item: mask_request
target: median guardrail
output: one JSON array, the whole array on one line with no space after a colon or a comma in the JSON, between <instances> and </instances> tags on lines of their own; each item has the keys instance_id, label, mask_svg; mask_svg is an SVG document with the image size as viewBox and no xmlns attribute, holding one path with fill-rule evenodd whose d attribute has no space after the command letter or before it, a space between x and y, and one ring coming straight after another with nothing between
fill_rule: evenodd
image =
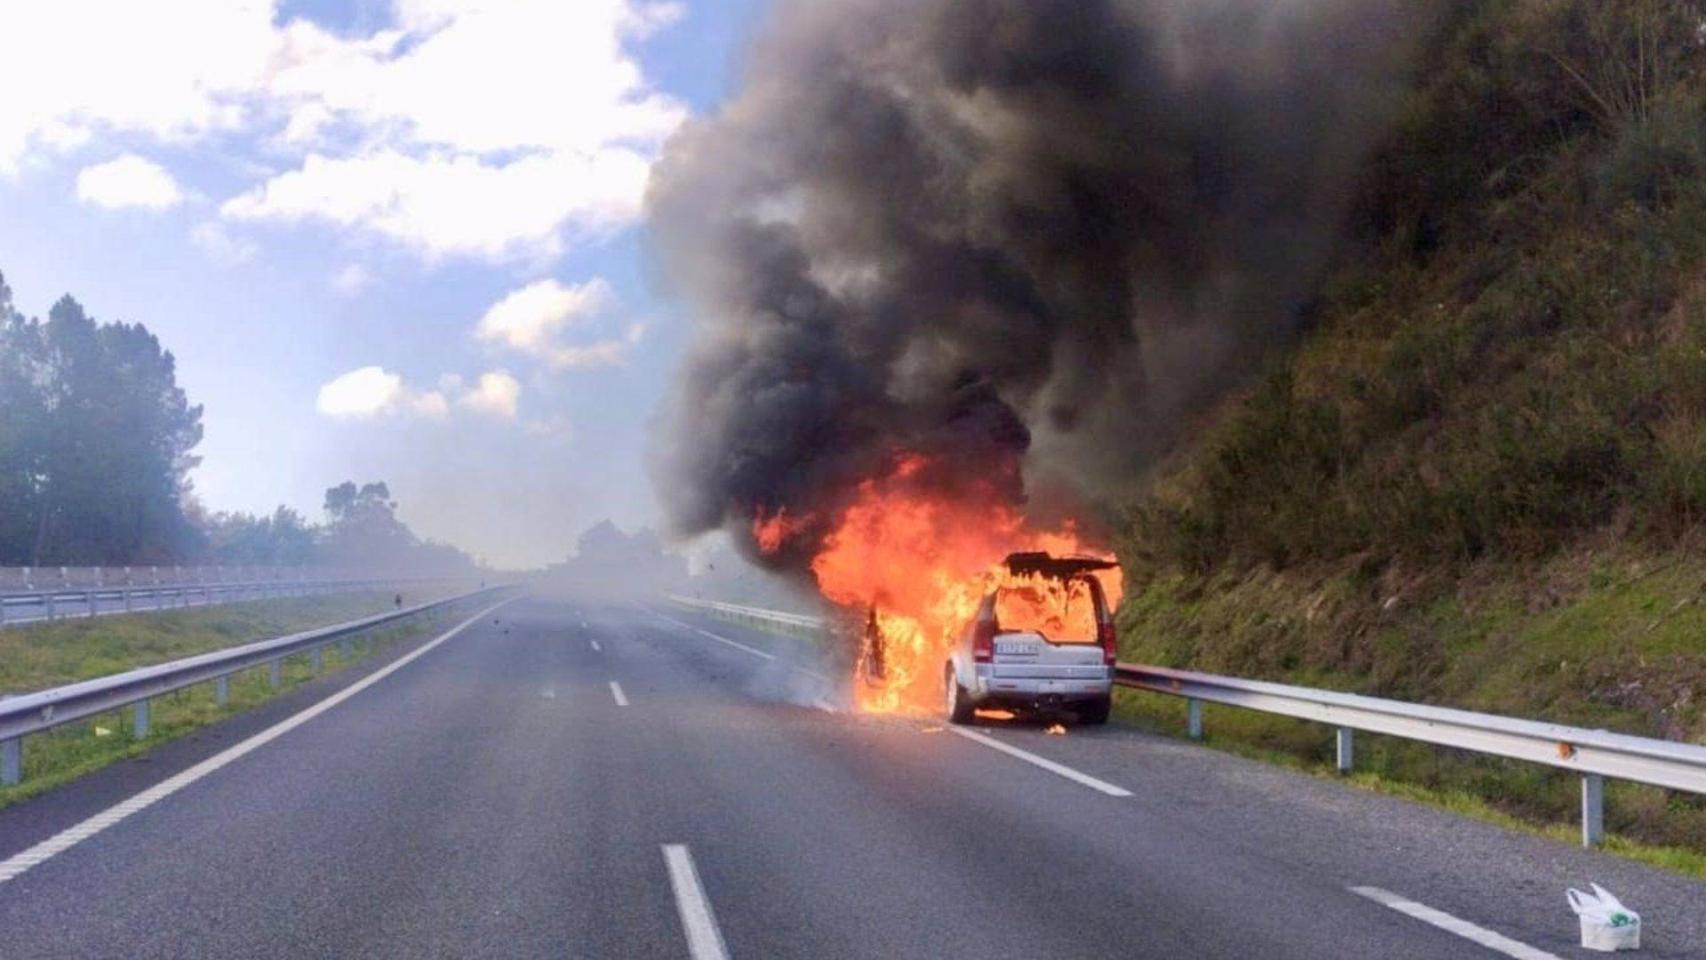
<instances>
[{"instance_id":1,"label":"median guardrail","mask_svg":"<svg viewBox=\"0 0 1706 960\"><path fill-rule=\"evenodd\" d=\"M21 781L23 738L60 726L126 707L133 708L132 735L139 739L148 736L149 699L205 682L215 682L217 702L227 703L229 676L253 668L267 666L272 687L281 686L283 660L303 653L312 657L317 672L324 648L334 643L346 643L357 634L459 603L509 590L509 586L495 586L335 625L256 642L46 690L0 699L0 784L11 785Z\"/></svg>"},{"instance_id":2,"label":"median guardrail","mask_svg":"<svg viewBox=\"0 0 1706 960\"><path fill-rule=\"evenodd\" d=\"M319 580L261 580L219 583L192 582L131 586L94 586L0 592L0 627L56 620L73 616L92 617L148 610L158 610L257 599L306 596L371 589L388 589L427 582L444 582L434 578L387 578ZM19 610L33 610L37 616L19 616ZM111 609L101 609L102 604L110 605Z\"/></svg>"},{"instance_id":3,"label":"median guardrail","mask_svg":"<svg viewBox=\"0 0 1706 960\"><path fill-rule=\"evenodd\" d=\"M1706 746L1345 693L1175 669L1120 662L1115 667L1115 683L1128 688L1184 698L1187 702L1187 734L1193 739L1203 738L1202 703L1214 703L1319 722L1336 728L1337 768L1346 773L1354 767L1354 732L1358 730L1540 764L1569 771L1581 777L1582 843L1593 847L1604 839L1604 780L1609 777L1706 796ZM671 595L673 602L785 632L810 628L820 632L828 629L823 619Z\"/></svg>"},{"instance_id":4,"label":"median guardrail","mask_svg":"<svg viewBox=\"0 0 1706 960\"><path fill-rule=\"evenodd\" d=\"M826 624L822 618L668 594L668 599L679 604L703 610L724 619L805 639L815 639L823 633Z\"/></svg>"}]
</instances>

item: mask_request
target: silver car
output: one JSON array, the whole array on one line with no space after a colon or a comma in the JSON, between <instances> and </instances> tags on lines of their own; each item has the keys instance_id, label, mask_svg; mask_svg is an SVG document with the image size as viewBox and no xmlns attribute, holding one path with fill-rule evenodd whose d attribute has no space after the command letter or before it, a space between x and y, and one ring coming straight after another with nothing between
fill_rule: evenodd
<instances>
[{"instance_id":1,"label":"silver car","mask_svg":"<svg viewBox=\"0 0 1706 960\"><path fill-rule=\"evenodd\" d=\"M956 724L971 723L978 708L999 707L1017 710L1071 710L1082 724L1104 724L1109 716L1114 665L1117 651L1115 627L1100 583L1093 572L1116 567L1112 561L1083 557L1055 557L1045 553L1013 553L1004 561L1011 577L984 597L972 621L961 632L944 667L945 707L949 721Z\"/></svg>"}]
</instances>

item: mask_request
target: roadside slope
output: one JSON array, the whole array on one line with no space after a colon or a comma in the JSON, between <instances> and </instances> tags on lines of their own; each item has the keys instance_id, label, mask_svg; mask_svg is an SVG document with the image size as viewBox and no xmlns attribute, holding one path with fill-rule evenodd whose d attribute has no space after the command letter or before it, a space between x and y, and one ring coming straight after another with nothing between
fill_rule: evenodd
<instances>
[{"instance_id":1,"label":"roadside slope","mask_svg":"<svg viewBox=\"0 0 1706 960\"><path fill-rule=\"evenodd\" d=\"M1401 124L1371 164L1344 253L1308 311L1308 335L1264 377L1216 412L1132 508L1121 554L1131 586L1120 614L1126 658L1702 742L1706 737L1706 558L1706 205L1706 74L1697 34L1701 4L1639 0L1456 3L1425 51ZM1375 773L1468 792L1523 815L1562 820L1574 806L1570 782L1507 765L1457 760L1425 748L1386 743L1362 754ZM1609 828L1646 840L1706 848L1706 802L1619 786L1608 809ZM1242 717L1221 728L1254 744L1308 757L1327 749L1317 732L1276 720Z\"/></svg>"}]
</instances>

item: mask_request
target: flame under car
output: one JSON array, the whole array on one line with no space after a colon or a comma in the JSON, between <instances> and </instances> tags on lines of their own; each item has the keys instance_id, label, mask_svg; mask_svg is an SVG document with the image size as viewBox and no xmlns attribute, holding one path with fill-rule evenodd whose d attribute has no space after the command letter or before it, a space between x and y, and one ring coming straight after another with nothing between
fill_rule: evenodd
<instances>
[{"instance_id":1,"label":"flame under car","mask_svg":"<svg viewBox=\"0 0 1706 960\"><path fill-rule=\"evenodd\" d=\"M977 710L995 707L1029 711L1071 711L1082 724L1105 724L1110 710L1116 638L1111 612L1096 572L1115 568L1113 561L1087 557L1057 557L1044 553L1022 553L1009 555L1004 563L1006 575L983 596L974 616L957 635L943 668L944 710L951 723L972 723Z\"/></svg>"}]
</instances>

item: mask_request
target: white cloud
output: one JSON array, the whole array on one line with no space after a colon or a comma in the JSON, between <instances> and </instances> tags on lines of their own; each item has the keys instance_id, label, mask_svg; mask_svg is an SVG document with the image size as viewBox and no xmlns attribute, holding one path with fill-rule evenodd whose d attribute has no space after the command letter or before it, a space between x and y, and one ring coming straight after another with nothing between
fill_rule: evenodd
<instances>
[{"instance_id":1,"label":"white cloud","mask_svg":"<svg viewBox=\"0 0 1706 960\"><path fill-rule=\"evenodd\" d=\"M634 323L628 325L621 336L604 339L582 345L566 345L555 348L549 355L548 359L552 367L558 369L586 368L618 365L624 362L629 349L643 338L646 327L642 324Z\"/></svg>"},{"instance_id":2,"label":"white cloud","mask_svg":"<svg viewBox=\"0 0 1706 960\"><path fill-rule=\"evenodd\" d=\"M530 352L542 352L548 349L565 326L597 315L614 303L615 297L610 285L600 277L581 284L565 285L553 279L541 280L511 292L487 310L478 323L475 335L484 340L500 341L515 349Z\"/></svg>"},{"instance_id":3,"label":"white cloud","mask_svg":"<svg viewBox=\"0 0 1706 960\"><path fill-rule=\"evenodd\" d=\"M279 175L222 205L221 214L232 219L289 223L319 221L381 234L433 261L452 255L498 260L526 256L552 257L563 251L565 227L572 226L582 234L604 234L637 219L651 160L636 151L619 147L590 154L540 153L502 164L438 149L419 154L386 148L347 157L310 154L300 168Z\"/></svg>"},{"instance_id":4,"label":"white cloud","mask_svg":"<svg viewBox=\"0 0 1706 960\"><path fill-rule=\"evenodd\" d=\"M461 405L477 412L512 420L517 413L521 383L505 371L499 370L481 374L474 387L463 394L459 401Z\"/></svg>"},{"instance_id":5,"label":"white cloud","mask_svg":"<svg viewBox=\"0 0 1706 960\"><path fill-rule=\"evenodd\" d=\"M637 220L650 166L661 144L686 116L682 105L651 90L625 44L678 17L680 8L631 0L486 4L476 0L399 0L395 27L367 37L345 40L298 20L281 30L281 52L267 92L289 118L278 139L308 151L301 164L228 201L221 210L227 217L292 224L313 221L382 235L431 260L462 255L490 260L555 258L573 238L609 233Z\"/></svg>"},{"instance_id":6,"label":"white cloud","mask_svg":"<svg viewBox=\"0 0 1706 960\"><path fill-rule=\"evenodd\" d=\"M321 414L340 419L359 419L375 417L395 410L405 399L406 392L401 376L377 366L367 366L346 373L321 386L318 392L316 407Z\"/></svg>"},{"instance_id":7,"label":"white cloud","mask_svg":"<svg viewBox=\"0 0 1706 960\"><path fill-rule=\"evenodd\" d=\"M442 419L448 416L450 408L447 398L439 391L415 392L406 385L401 376L377 366L368 366L351 371L323 385L318 392L316 408L321 414L338 419L373 419L400 413L409 413L432 419Z\"/></svg>"},{"instance_id":8,"label":"white cloud","mask_svg":"<svg viewBox=\"0 0 1706 960\"><path fill-rule=\"evenodd\" d=\"M558 369L612 365L623 361L627 348L638 341L645 331L643 325L631 324L622 336L581 344L564 343L563 335L568 328L594 319L617 303L613 289L600 277L583 283L566 285L551 279L538 281L509 293L487 310L476 325L475 334L481 340L499 343L509 348L539 357Z\"/></svg>"},{"instance_id":9,"label":"white cloud","mask_svg":"<svg viewBox=\"0 0 1706 960\"><path fill-rule=\"evenodd\" d=\"M158 163L134 154L126 154L109 161L84 167L77 176L76 187L78 201L108 209L137 208L155 211L168 209L182 202L183 194L171 173Z\"/></svg>"},{"instance_id":10,"label":"white cloud","mask_svg":"<svg viewBox=\"0 0 1706 960\"><path fill-rule=\"evenodd\" d=\"M242 95L262 83L277 44L271 4L252 0L164 0L154 3L114 3L103 0L56 0L50 3L7 3L0 27L0 90L7 91L5 110L0 110L0 174L13 172L26 157L75 147L108 132L139 133L170 141L182 141L211 131L235 127L243 118Z\"/></svg>"},{"instance_id":11,"label":"white cloud","mask_svg":"<svg viewBox=\"0 0 1706 960\"><path fill-rule=\"evenodd\" d=\"M438 389L420 391L411 387L401 375L375 364L350 371L322 385L317 393L316 410L323 415L341 420L373 420L402 415L411 415L433 420L445 420L452 411L451 395L455 396L455 405L475 413L506 419L514 419L518 412L521 383L506 371L497 370L481 374L471 387L464 389L460 375L448 374L440 378Z\"/></svg>"},{"instance_id":12,"label":"white cloud","mask_svg":"<svg viewBox=\"0 0 1706 960\"><path fill-rule=\"evenodd\" d=\"M356 296L367 288L372 283L372 276L366 268L359 264L349 264L337 271L332 278L333 289L341 295L348 297Z\"/></svg>"},{"instance_id":13,"label":"white cloud","mask_svg":"<svg viewBox=\"0 0 1706 960\"><path fill-rule=\"evenodd\" d=\"M230 199L221 208L227 218L288 224L318 222L389 239L429 259L453 256L540 261L556 256L575 239L619 229L637 220L649 169L662 143L687 115L682 104L651 89L630 44L680 17L680 5L646 0L536 0L498 4L485 0L394 0L392 23L369 35L344 38L301 18L282 23L271 0L163 0L150 4L114 4L97 0L58 0L44 4L20 4L0 20L0 90L30 91L0 111L0 174L110 133L139 134L178 144L233 130L291 159L290 167Z\"/></svg>"},{"instance_id":14,"label":"white cloud","mask_svg":"<svg viewBox=\"0 0 1706 960\"><path fill-rule=\"evenodd\" d=\"M425 393L412 396L409 401L410 408L418 414L434 419L442 419L448 416L450 410L448 401L442 392L430 391Z\"/></svg>"},{"instance_id":15,"label":"white cloud","mask_svg":"<svg viewBox=\"0 0 1706 960\"><path fill-rule=\"evenodd\" d=\"M192 228L190 235L192 242L217 264L224 266L235 266L252 260L258 253L257 245L251 241L234 235L225 225L217 221L205 221Z\"/></svg>"}]
</instances>

